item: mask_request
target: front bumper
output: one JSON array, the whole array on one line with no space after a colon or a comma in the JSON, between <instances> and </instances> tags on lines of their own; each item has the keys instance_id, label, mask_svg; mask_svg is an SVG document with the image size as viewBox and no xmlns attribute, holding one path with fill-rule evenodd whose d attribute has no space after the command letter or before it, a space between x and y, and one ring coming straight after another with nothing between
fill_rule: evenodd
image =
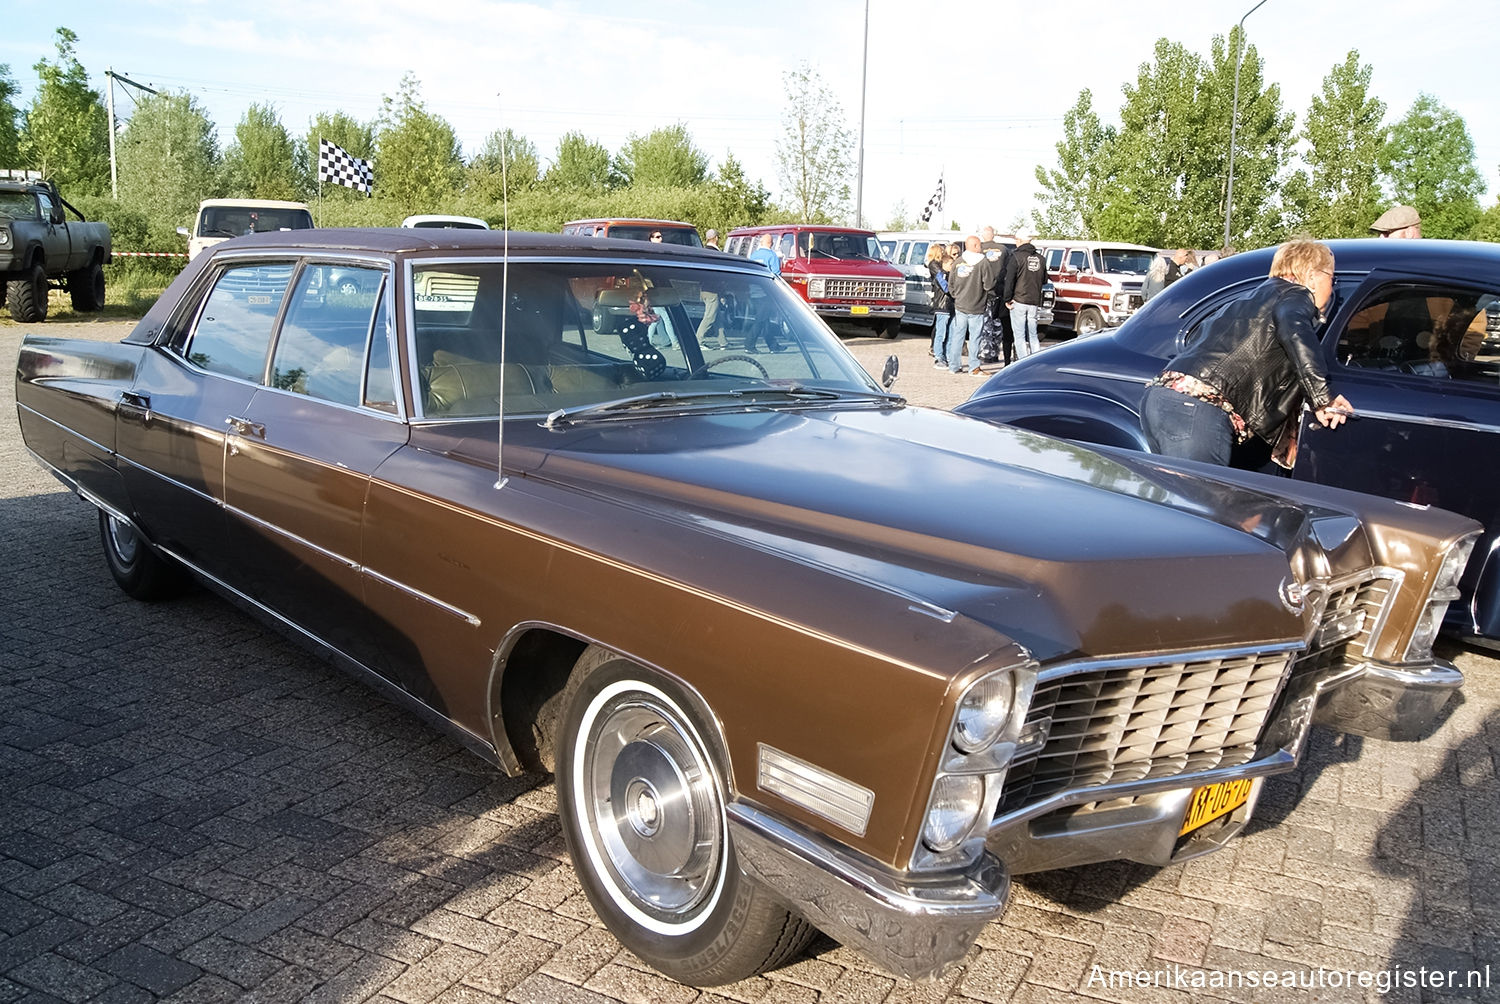
<instances>
[{"instance_id":1,"label":"front bumper","mask_svg":"<svg viewBox=\"0 0 1500 1004\"><path fill-rule=\"evenodd\" d=\"M810 301L811 305L820 316L831 318L858 320L880 318L902 318L905 309L904 304L887 305L883 304L844 304Z\"/></svg>"},{"instance_id":2,"label":"front bumper","mask_svg":"<svg viewBox=\"0 0 1500 1004\"><path fill-rule=\"evenodd\" d=\"M1432 665L1420 668L1365 664L1358 675L1320 694L1312 721L1344 733L1387 740L1410 741L1426 738L1433 731L1447 702L1462 685L1462 673L1450 664L1435 660Z\"/></svg>"},{"instance_id":3,"label":"front bumper","mask_svg":"<svg viewBox=\"0 0 1500 1004\"><path fill-rule=\"evenodd\" d=\"M1000 915L1008 900L1009 876L1000 862L987 853L965 871L915 879L858 859L829 840L795 827L742 802L727 808L733 844L741 870L774 891L799 914L834 939L857 950L893 974L909 979L934 978L962 960L985 925Z\"/></svg>"}]
</instances>

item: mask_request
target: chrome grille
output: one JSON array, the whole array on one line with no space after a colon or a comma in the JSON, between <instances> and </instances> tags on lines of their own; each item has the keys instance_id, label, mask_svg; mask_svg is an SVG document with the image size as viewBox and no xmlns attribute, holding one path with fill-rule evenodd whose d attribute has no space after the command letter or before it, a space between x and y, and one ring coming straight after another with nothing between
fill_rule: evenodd
<instances>
[{"instance_id":1,"label":"chrome grille","mask_svg":"<svg viewBox=\"0 0 1500 1004\"><path fill-rule=\"evenodd\" d=\"M1356 657L1366 654L1383 622L1386 609L1394 597L1397 585L1394 579L1382 576L1331 587L1328 591L1320 621L1319 632L1315 632L1309 650L1298 657L1292 675L1295 680L1326 669L1333 669L1348 661L1352 652ZM1327 640L1320 642L1320 636L1326 631L1332 632Z\"/></svg>"},{"instance_id":2,"label":"chrome grille","mask_svg":"<svg viewBox=\"0 0 1500 1004\"><path fill-rule=\"evenodd\" d=\"M865 299L900 300L904 298L905 281L850 278L823 278L824 288L823 299Z\"/></svg>"},{"instance_id":3,"label":"chrome grille","mask_svg":"<svg viewBox=\"0 0 1500 1004\"><path fill-rule=\"evenodd\" d=\"M1033 751L1021 753L1010 768L998 813L1012 812L1062 791L1166 777L1246 764L1254 757L1257 741L1282 690L1292 653L1273 653L1207 657L1069 673L1057 678L1039 680L1022 734L1021 749L1035 743Z\"/></svg>"}]
</instances>

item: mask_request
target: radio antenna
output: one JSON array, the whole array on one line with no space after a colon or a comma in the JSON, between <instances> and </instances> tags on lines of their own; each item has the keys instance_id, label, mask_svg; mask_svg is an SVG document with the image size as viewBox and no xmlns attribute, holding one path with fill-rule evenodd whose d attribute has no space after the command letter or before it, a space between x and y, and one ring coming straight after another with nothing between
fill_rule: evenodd
<instances>
[{"instance_id":1,"label":"radio antenna","mask_svg":"<svg viewBox=\"0 0 1500 1004\"><path fill-rule=\"evenodd\" d=\"M508 480L504 474L503 461L505 418L505 383L507 318L509 313L508 284L509 249L508 198L507 164L508 158L508 129L501 130L502 216L503 249L502 268L502 303L500 323L500 375L498 400L499 412L497 427L497 479L493 487L497 490L503 489ZM501 120L504 118L502 109Z\"/></svg>"}]
</instances>

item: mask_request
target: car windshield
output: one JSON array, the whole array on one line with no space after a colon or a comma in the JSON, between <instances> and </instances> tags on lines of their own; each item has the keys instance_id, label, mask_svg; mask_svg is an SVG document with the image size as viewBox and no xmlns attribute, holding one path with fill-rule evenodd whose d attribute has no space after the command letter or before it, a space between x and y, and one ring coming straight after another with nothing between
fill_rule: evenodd
<instances>
[{"instance_id":1,"label":"car windshield","mask_svg":"<svg viewBox=\"0 0 1500 1004\"><path fill-rule=\"evenodd\" d=\"M649 241L653 234L661 233L661 243L695 247L701 247L702 243L696 231L690 228L653 226L648 224L637 225L633 224L628 225L614 224L609 227L607 234L610 238Z\"/></svg>"},{"instance_id":2,"label":"car windshield","mask_svg":"<svg viewBox=\"0 0 1500 1004\"><path fill-rule=\"evenodd\" d=\"M772 277L725 270L605 262L513 264L505 277L499 261L415 266L412 278L413 318L411 350L419 380L418 408L424 418L493 417L503 393L505 415L551 414L560 409L585 409L630 397L684 406L747 406L737 392L757 392L780 407L818 405L847 396L887 398L803 301ZM501 344L502 289L508 290L503 367Z\"/></svg>"},{"instance_id":3,"label":"car windshield","mask_svg":"<svg viewBox=\"0 0 1500 1004\"><path fill-rule=\"evenodd\" d=\"M871 260L880 261L884 260L880 244L874 235L854 233L802 231L797 235L797 247L799 256L818 259Z\"/></svg>"},{"instance_id":4,"label":"car windshield","mask_svg":"<svg viewBox=\"0 0 1500 1004\"><path fill-rule=\"evenodd\" d=\"M1104 272L1137 274L1142 275L1147 273L1157 253L1147 250L1121 249L1101 249L1096 251L1097 261L1096 270Z\"/></svg>"},{"instance_id":5,"label":"car windshield","mask_svg":"<svg viewBox=\"0 0 1500 1004\"><path fill-rule=\"evenodd\" d=\"M31 194L24 192L5 191L0 193L0 215L14 219L37 219L37 204L35 199Z\"/></svg>"},{"instance_id":6,"label":"car windshield","mask_svg":"<svg viewBox=\"0 0 1500 1004\"><path fill-rule=\"evenodd\" d=\"M233 237L253 233L313 228L313 222L309 211L305 209L232 206L205 206L201 213L198 236L209 237Z\"/></svg>"}]
</instances>

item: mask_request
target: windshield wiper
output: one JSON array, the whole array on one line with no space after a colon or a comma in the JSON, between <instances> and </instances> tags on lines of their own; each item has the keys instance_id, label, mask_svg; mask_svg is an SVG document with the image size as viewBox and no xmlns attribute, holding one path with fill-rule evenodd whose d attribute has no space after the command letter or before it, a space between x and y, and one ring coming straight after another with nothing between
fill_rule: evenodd
<instances>
[{"instance_id":1,"label":"windshield wiper","mask_svg":"<svg viewBox=\"0 0 1500 1004\"><path fill-rule=\"evenodd\" d=\"M704 404L737 405L748 400L771 398L796 401L862 400L904 405L904 397L883 392L849 391L791 385L786 387L754 386L725 390L690 392L663 391L555 410L540 424L549 429L580 418L613 416L634 411L653 409L664 405L692 407Z\"/></svg>"}]
</instances>

